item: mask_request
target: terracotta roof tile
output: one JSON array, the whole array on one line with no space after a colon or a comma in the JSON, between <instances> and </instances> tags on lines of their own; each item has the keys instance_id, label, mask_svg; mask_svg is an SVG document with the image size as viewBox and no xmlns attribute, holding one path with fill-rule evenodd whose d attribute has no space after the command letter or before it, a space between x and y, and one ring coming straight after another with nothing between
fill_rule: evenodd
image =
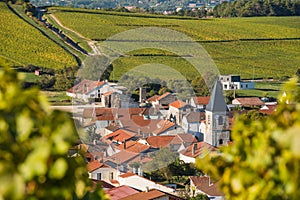
<instances>
[{"instance_id":1,"label":"terracotta roof tile","mask_svg":"<svg viewBox=\"0 0 300 200\"><path fill-rule=\"evenodd\" d=\"M160 197L164 197L168 195L164 193L159 191L159 190L154 189L152 190L151 190L147 192L142 192L128 196L124 198L120 199L121 200L153 200Z\"/></svg>"},{"instance_id":2,"label":"terracotta roof tile","mask_svg":"<svg viewBox=\"0 0 300 200\"><path fill-rule=\"evenodd\" d=\"M155 95L151 97L146 100L146 101L151 102L156 101L159 97L159 95Z\"/></svg>"},{"instance_id":3,"label":"terracotta roof tile","mask_svg":"<svg viewBox=\"0 0 300 200\"><path fill-rule=\"evenodd\" d=\"M264 105L264 101L263 103L258 97L246 97L242 98L236 98L231 102L236 105L249 106L259 106Z\"/></svg>"},{"instance_id":4,"label":"terracotta roof tile","mask_svg":"<svg viewBox=\"0 0 300 200\"><path fill-rule=\"evenodd\" d=\"M132 132L122 129L118 129L118 130L112 133L107 135L104 138L103 136L103 140L107 140L119 142L123 142L125 140L129 140L129 139L134 137L137 134L133 132Z\"/></svg>"},{"instance_id":5,"label":"terracotta roof tile","mask_svg":"<svg viewBox=\"0 0 300 200\"><path fill-rule=\"evenodd\" d=\"M187 105L186 103L180 100L177 100L168 105L174 107L178 109L179 109Z\"/></svg>"},{"instance_id":6,"label":"terracotta roof tile","mask_svg":"<svg viewBox=\"0 0 300 200\"><path fill-rule=\"evenodd\" d=\"M220 183L220 181L215 182L217 183L212 183L210 179L210 177L204 176L193 176L189 179L194 183L197 188L208 195L213 196L224 196L224 193L219 189Z\"/></svg>"},{"instance_id":7,"label":"terracotta roof tile","mask_svg":"<svg viewBox=\"0 0 300 200\"><path fill-rule=\"evenodd\" d=\"M146 139L146 140L149 145L155 148L158 148L167 147L174 138L176 136L151 136Z\"/></svg>"},{"instance_id":8,"label":"terracotta roof tile","mask_svg":"<svg viewBox=\"0 0 300 200\"><path fill-rule=\"evenodd\" d=\"M137 175L131 172L126 172L128 173L125 173L119 176L119 177L124 178L130 177L133 176Z\"/></svg>"},{"instance_id":9,"label":"terracotta roof tile","mask_svg":"<svg viewBox=\"0 0 300 200\"><path fill-rule=\"evenodd\" d=\"M95 160L91 162L90 161L87 165L87 168L89 172L92 172L102 167L106 167L104 166L108 167L102 163L98 162L100 161Z\"/></svg>"},{"instance_id":10,"label":"terracotta roof tile","mask_svg":"<svg viewBox=\"0 0 300 200\"><path fill-rule=\"evenodd\" d=\"M164 132L165 131L166 131L170 128L176 125L174 124L176 123L171 122L167 120L162 120L157 124L158 126L158 128L152 132L154 133L152 134L158 135Z\"/></svg>"},{"instance_id":11,"label":"terracotta roof tile","mask_svg":"<svg viewBox=\"0 0 300 200\"><path fill-rule=\"evenodd\" d=\"M108 159L117 164L121 164L125 162L128 162L138 156L139 156L139 153L136 153L124 150L119 150L121 151L109 157L108 158Z\"/></svg>"},{"instance_id":12,"label":"terracotta roof tile","mask_svg":"<svg viewBox=\"0 0 300 200\"><path fill-rule=\"evenodd\" d=\"M209 103L210 97L211 96L200 96L196 97L193 97L193 99L196 105L207 105Z\"/></svg>"},{"instance_id":13,"label":"terracotta roof tile","mask_svg":"<svg viewBox=\"0 0 300 200\"><path fill-rule=\"evenodd\" d=\"M170 143L171 144L186 144L190 145L190 144L198 142L195 136L191 134L185 133L183 134L177 134L174 138Z\"/></svg>"},{"instance_id":14,"label":"terracotta roof tile","mask_svg":"<svg viewBox=\"0 0 300 200\"><path fill-rule=\"evenodd\" d=\"M131 195L138 193L139 193L138 191L132 188L125 185L117 187L116 187L105 191L105 193L109 195L111 200L118 200L120 199L128 196Z\"/></svg>"},{"instance_id":15,"label":"terracotta roof tile","mask_svg":"<svg viewBox=\"0 0 300 200\"><path fill-rule=\"evenodd\" d=\"M189 146L185 149L178 152L186 156L190 157L195 158L201 155L207 151L209 152L213 151L217 151L218 149L215 147L205 142L197 142L199 143L194 143ZM192 149L195 148L194 150Z\"/></svg>"},{"instance_id":16,"label":"terracotta roof tile","mask_svg":"<svg viewBox=\"0 0 300 200\"><path fill-rule=\"evenodd\" d=\"M160 100L166 97L172 93L169 92L167 92L157 98L157 100Z\"/></svg>"},{"instance_id":17,"label":"terracotta roof tile","mask_svg":"<svg viewBox=\"0 0 300 200\"><path fill-rule=\"evenodd\" d=\"M125 150L136 153L140 153L145 151L151 148L150 147L150 146L142 144L138 142L134 141L126 141L126 142L122 144L117 146L117 148Z\"/></svg>"}]
</instances>

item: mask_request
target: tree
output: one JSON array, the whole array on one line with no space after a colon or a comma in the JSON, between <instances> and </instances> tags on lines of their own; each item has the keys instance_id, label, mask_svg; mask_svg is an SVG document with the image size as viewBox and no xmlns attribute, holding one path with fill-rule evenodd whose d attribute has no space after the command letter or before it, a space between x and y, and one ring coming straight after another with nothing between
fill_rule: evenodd
<instances>
[{"instance_id":1,"label":"tree","mask_svg":"<svg viewBox=\"0 0 300 200\"><path fill-rule=\"evenodd\" d=\"M178 153L176 152L171 151L171 149L167 147L168 148L163 148L156 152L154 156L152 161L147 163L143 166L142 167L145 172L150 173L157 170L161 173L161 175L165 177L165 179L169 180L171 176L170 172L167 166L175 161L178 156Z\"/></svg>"},{"instance_id":2,"label":"tree","mask_svg":"<svg viewBox=\"0 0 300 200\"><path fill-rule=\"evenodd\" d=\"M293 78L282 88L286 95L283 96L275 114L267 118L260 119L259 121L243 118L235 121L235 125L232 134L233 144L227 147L222 147L222 155L210 158L208 157L197 161L197 166L205 172L209 174L215 179L221 179L221 188L228 199L299 199L300 195L299 187L300 187L300 96L300 89L296 84L296 78Z\"/></svg>"},{"instance_id":3,"label":"tree","mask_svg":"<svg viewBox=\"0 0 300 200\"><path fill-rule=\"evenodd\" d=\"M82 157L70 158L67 155L69 149L76 139L75 129L72 121L66 113L51 110L45 97L40 94L37 88L32 88L25 90L21 87L21 83L20 76L13 70L3 67L0 70L0 154L0 199L85 199L94 198L101 199L105 198L103 191L98 188L94 188L94 192L90 193L92 185L88 178L86 165Z\"/></svg>"}]
</instances>

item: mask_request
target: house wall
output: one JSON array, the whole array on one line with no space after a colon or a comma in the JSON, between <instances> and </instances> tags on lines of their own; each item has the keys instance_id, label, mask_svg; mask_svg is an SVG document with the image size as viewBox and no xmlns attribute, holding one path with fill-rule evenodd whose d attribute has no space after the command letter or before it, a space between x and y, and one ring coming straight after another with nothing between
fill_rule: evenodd
<instances>
[{"instance_id":1,"label":"house wall","mask_svg":"<svg viewBox=\"0 0 300 200\"><path fill-rule=\"evenodd\" d=\"M173 102L176 101L176 97L173 95L171 94L167 96L162 99L161 99L157 102L159 102L159 105L168 105Z\"/></svg>"},{"instance_id":2,"label":"house wall","mask_svg":"<svg viewBox=\"0 0 300 200\"><path fill-rule=\"evenodd\" d=\"M255 87L255 82L241 82L240 85L240 89L254 89Z\"/></svg>"},{"instance_id":3,"label":"house wall","mask_svg":"<svg viewBox=\"0 0 300 200\"><path fill-rule=\"evenodd\" d=\"M101 180L107 181L112 180L116 180L117 178L118 173L117 170L109 167L102 167L90 173L89 174L89 178L92 179L97 180L98 176L98 175L96 174L101 173L101 179L98 180Z\"/></svg>"},{"instance_id":4,"label":"house wall","mask_svg":"<svg viewBox=\"0 0 300 200\"><path fill-rule=\"evenodd\" d=\"M179 159L185 162L186 163L195 163L195 158L189 157L184 155L180 153L179 155Z\"/></svg>"}]
</instances>

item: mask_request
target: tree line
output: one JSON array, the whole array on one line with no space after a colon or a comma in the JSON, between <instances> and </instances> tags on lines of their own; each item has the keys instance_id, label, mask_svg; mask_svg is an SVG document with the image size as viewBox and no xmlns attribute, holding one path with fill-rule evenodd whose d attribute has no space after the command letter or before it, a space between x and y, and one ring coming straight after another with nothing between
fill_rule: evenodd
<instances>
[{"instance_id":1,"label":"tree line","mask_svg":"<svg viewBox=\"0 0 300 200\"><path fill-rule=\"evenodd\" d=\"M300 16L300 0L237 0L239 1L228 2L224 2L214 7L213 13L215 17L241 17L264 16Z\"/></svg>"}]
</instances>

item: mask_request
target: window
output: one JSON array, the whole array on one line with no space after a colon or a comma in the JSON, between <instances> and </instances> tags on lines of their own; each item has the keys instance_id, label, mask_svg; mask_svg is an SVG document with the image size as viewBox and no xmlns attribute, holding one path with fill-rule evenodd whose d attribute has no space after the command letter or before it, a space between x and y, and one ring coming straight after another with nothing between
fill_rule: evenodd
<instances>
[{"instance_id":1,"label":"window","mask_svg":"<svg viewBox=\"0 0 300 200\"><path fill-rule=\"evenodd\" d=\"M223 139L219 139L219 145L222 145L223 143Z\"/></svg>"},{"instance_id":2,"label":"window","mask_svg":"<svg viewBox=\"0 0 300 200\"><path fill-rule=\"evenodd\" d=\"M97 180L101 180L101 173L97 173Z\"/></svg>"},{"instance_id":3,"label":"window","mask_svg":"<svg viewBox=\"0 0 300 200\"><path fill-rule=\"evenodd\" d=\"M223 117L221 116L219 116L218 121L219 123L217 124L221 125L225 122L223 122Z\"/></svg>"},{"instance_id":4,"label":"window","mask_svg":"<svg viewBox=\"0 0 300 200\"><path fill-rule=\"evenodd\" d=\"M246 85L245 85L247 89L248 87L247 83Z\"/></svg>"},{"instance_id":5,"label":"window","mask_svg":"<svg viewBox=\"0 0 300 200\"><path fill-rule=\"evenodd\" d=\"M113 180L114 178L113 172L110 172L109 176L109 180Z\"/></svg>"}]
</instances>

